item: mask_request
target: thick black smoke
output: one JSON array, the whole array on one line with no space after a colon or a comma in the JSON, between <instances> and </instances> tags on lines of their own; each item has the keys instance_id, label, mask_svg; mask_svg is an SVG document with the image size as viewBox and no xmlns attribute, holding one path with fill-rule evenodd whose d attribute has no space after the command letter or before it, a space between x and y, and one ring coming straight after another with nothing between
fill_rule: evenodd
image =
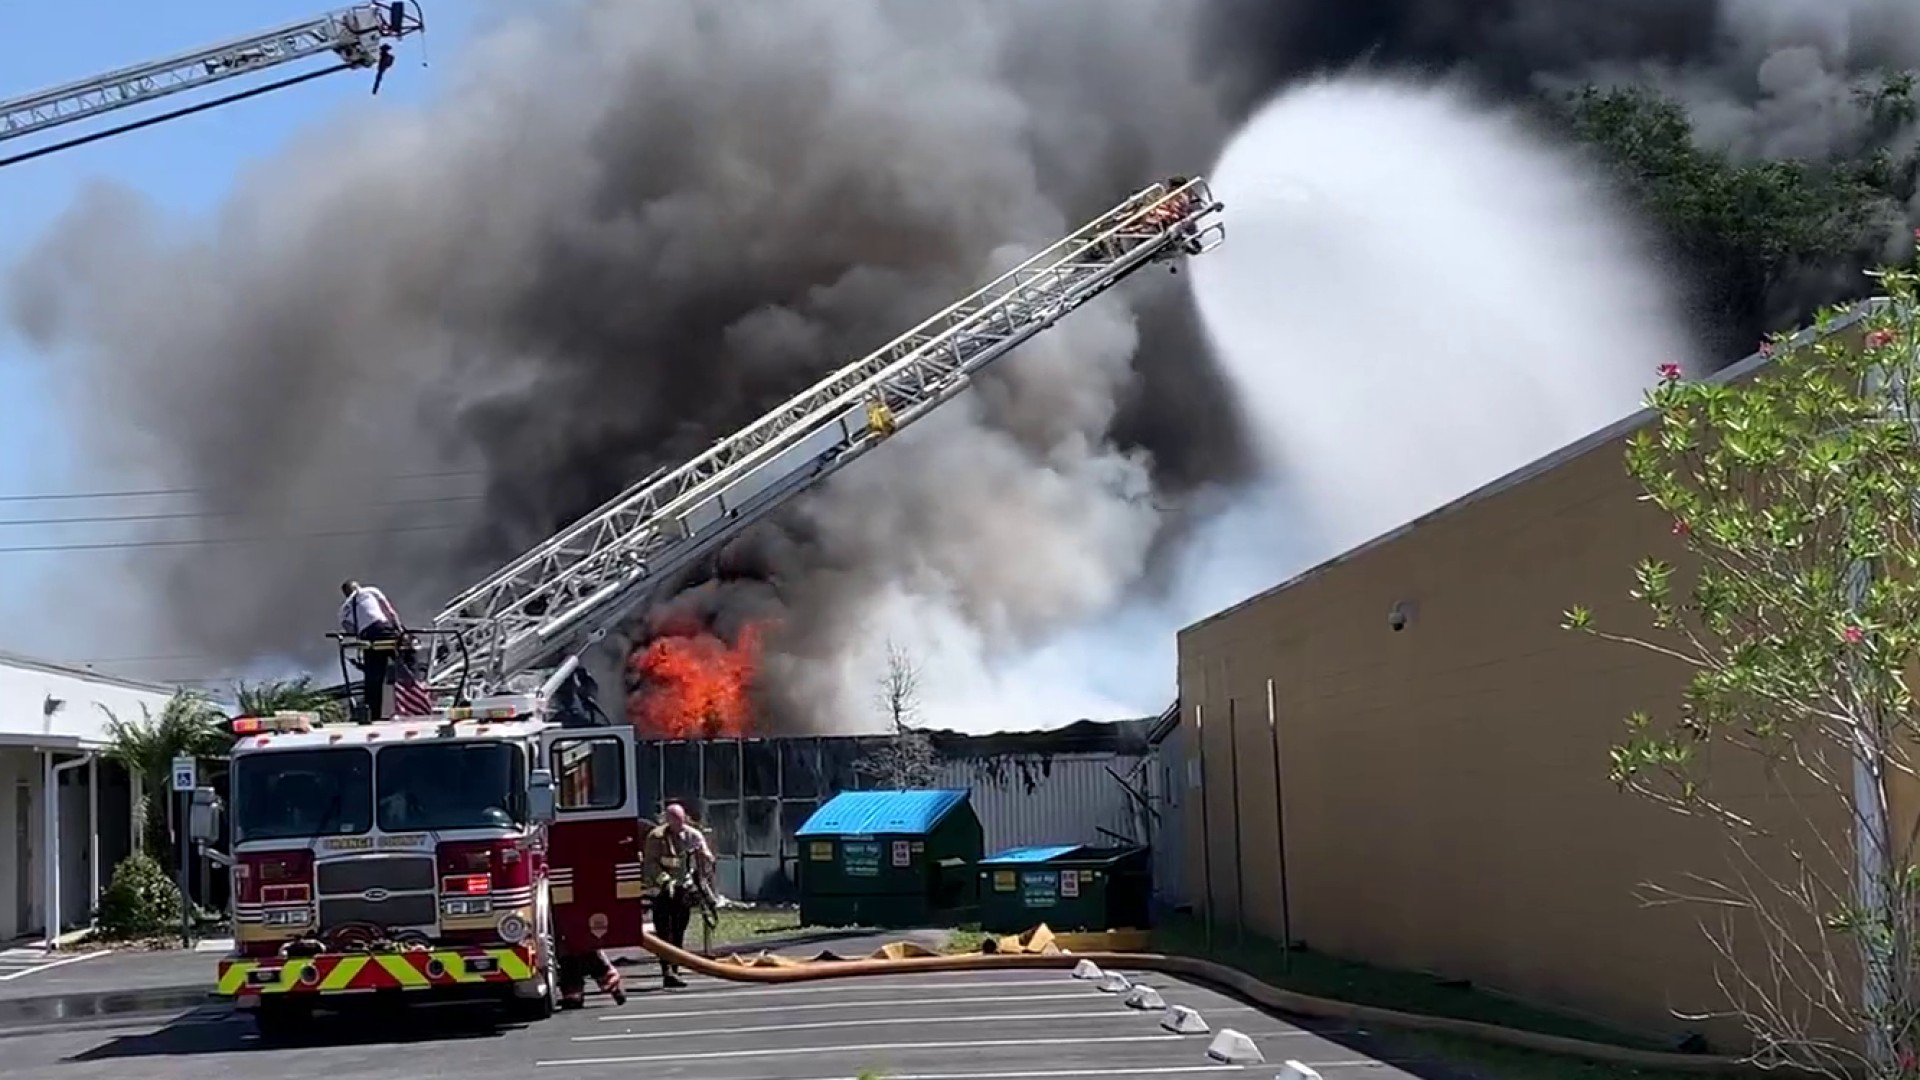
<instances>
[{"instance_id":1,"label":"thick black smoke","mask_svg":"<svg viewBox=\"0 0 1920 1080\"><path fill-rule=\"evenodd\" d=\"M759 0L746 4L588 0L550 4L478 42L442 103L411 115L343 118L248 175L215 219L180 229L115 185L88 190L14 274L11 319L59 363L97 464L203 488L210 535L287 535L285 541L142 554L140 582L171 651L310 657L342 577L374 578L422 615L456 589L656 467L682 460L829 368L871 349L1152 178L1205 168L1246 111L1290 78L1360 64L1462 75L1511 100L1589 78L1652 80L1682 95L1710 137L1754 155L1845 142L1856 119L1845 79L1882 61L1911 60L1913 17L1892 0L956 0ZM1111 607L1176 552L1194 511L1251 467L1235 407L1197 337L1185 298L1161 279L1102 301L1050 332L981 386L722 561L729 577L699 588L682 605L722 624L744 612L781 614L779 700L794 723L819 724L861 679L845 658L876 635L876 595L909 596L958 615L994 647L1015 648ZM460 471L481 499L421 501L451 489L393 476Z\"/></svg>"},{"instance_id":2,"label":"thick black smoke","mask_svg":"<svg viewBox=\"0 0 1920 1080\"><path fill-rule=\"evenodd\" d=\"M167 612L219 595L218 616L168 625L175 644L211 652L309 654L339 578L377 578L416 613L658 466L681 461L830 368L871 350L1154 178L1204 165L1226 133L1211 96L1181 56L1192 5L1137 2L923 4L827 1L728 5L615 2L553 5L482 42L444 103L420 114L318 132L251 177L209 226L172 236L131 196L108 186L89 192L17 274L14 320L73 367L82 407L118 419L91 449L204 487L222 532L323 535L179 556L158 587ZM1142 575L1167 518L1154 495L1219 481L1244 466L1234 414L1172 291L1149 286L1097 304L1046 336L971 397L858 469L819 510L761 543L760 564L786 570L785 635L805 655L830 657L863 625L861 591L890 578L975 616L1009 641L1114 601ZM481 502L402 506L380 477L464 469L481 472ZM421 518L453 532L392 532ZM733 590L722 588L710 607L740 607Z\"/></svg>"}]
</instances>

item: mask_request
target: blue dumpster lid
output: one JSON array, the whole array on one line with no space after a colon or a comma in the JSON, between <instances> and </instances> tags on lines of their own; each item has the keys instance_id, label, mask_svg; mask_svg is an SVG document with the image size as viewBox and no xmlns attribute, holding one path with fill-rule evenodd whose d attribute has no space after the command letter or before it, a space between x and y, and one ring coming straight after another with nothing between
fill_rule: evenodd
<instances>
[{"instance_id":1,"label":"blue dumpster lid","mask_svg":"<svg viewBox=\"0 0 1920 1080\"><path fill-rule=\"evenodd\" d=\"M952 790L881 790L841 792L819 807L795 833L795 837L858 835L926 835L957 807L968 800L970 792L964 789Z\"/></svg>"},{"instance_id":2,"label":"blue dumpster lid","mask_svg":"<svg viewBox=\"0 0 1920 1080\"><path fill-rule=\"evenodd\" d=\"M1065 856L1081 850L1082 845L1049 845L1011 848L992 855L982 860L982 864L1041 863Z\"/></svg>"}]
</instances>

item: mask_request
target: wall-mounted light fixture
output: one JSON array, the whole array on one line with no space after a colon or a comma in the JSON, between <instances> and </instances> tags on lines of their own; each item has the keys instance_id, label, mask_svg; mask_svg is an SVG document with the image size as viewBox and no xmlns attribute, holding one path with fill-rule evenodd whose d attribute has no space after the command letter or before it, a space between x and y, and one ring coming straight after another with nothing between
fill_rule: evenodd
<instances>
[{"instance_id":1,"label":"wall-mounted light fixture","mask_svg":"<svg viewBox=\"0 0 1920 1080\"><path fill-rule=\"evenodd\" d=\"M1414 605L1408 601L1395 602L1388 613L1388 621L1390 629L1395 632L1403 631L1412 623L1414 615Z\"/></svg>"}]
</instances>

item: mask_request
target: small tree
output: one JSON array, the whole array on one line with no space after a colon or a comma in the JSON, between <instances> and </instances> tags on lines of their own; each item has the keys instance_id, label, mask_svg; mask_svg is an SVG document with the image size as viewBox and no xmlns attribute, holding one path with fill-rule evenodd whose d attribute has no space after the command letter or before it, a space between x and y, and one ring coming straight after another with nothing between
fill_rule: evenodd
<instances>
[{"instance_id":1,"label":"small tree","mask_svg":"<svg viewBox=\"0 0 1920 1080\"><path fill-rule=\"evenodd\" d=\"M1631 439L1626 463L1689 554L1684 568L1654 557L1639 562L1633 594L1650 609L1654 633L1646 638L1601 630L1584 607L1568 612L1569 628L1665 655L1692 673L1676 715L1660 719L1636 712L1611 757L1613 781L1672 810L1718 824L1730 839L1733 861L1728 874L1688 873L1695 888L1664 890L1668 898L1703 900L1730 1007L1750 1028L1761 1062L1879 1079L1920 1077L1920 933L1914 821L1888 828L1886 782L1899 774L1912 778L1920 718L1909 680L1920 659L1920 442L1909 388L1920 385L1915 274L1887 270L1875 275L1888 298L1852 330L1831 334L1835 311L1822 313L1813 341L1771 343L1772 363L1755 379L1726 384L1687 381L1670 365L1648 398L1658 422ZM1807 816L1763 825L1718 799L1703 760L1729 753L1757 755L1781 789L1771 802ZM1855 836L1820 835L1838 811Z\"/></svg>"},{"instance_id":2,"label":"small tree","mask_svg":"<svg viewBox=\"0 0 1920 1080\"><path fill-rule=\"evenodd\" d=\"M179 690L155 716L143 703L139 720L123 719L104 707L110 741L106 755L140 778L144 790L137 811L141 850L163 860L171 849L169 820L171 763L176 756L191 755L200 760L226 758L232 743L223 726L226 716L207 697L195 691Z\"/></svg>"},{"instance_id":3,"label":"small tree","mask_svg":"<svg viewBox=\"0 0 1920 1080\"><path fill-rule=\"evenodd\" d=\"M343 702L314 687L311 676L301 676L293 679L265 680L257 683L237 682L234 687L235 700L241 716L266 716L283 711L318 713L323 722L338 722L346 718L346 709Z\"/></svg>"},{"instance_id":4,"label":"small tree","mask_svg":"<svg viewBox=\"0 0 1920 1080\"><path fill-rule=\"evenodd\" d=\"M889 735L886 742L863 756L855 765L856 770L875 779L882 788L909 789L927 786L937 778L937 754L930 738L913 726L920 713L921 677L919 667L904 649L889 641L887 645L885 670L877 681L876 703L888 726Z\"/></svg>"}]
</instances>

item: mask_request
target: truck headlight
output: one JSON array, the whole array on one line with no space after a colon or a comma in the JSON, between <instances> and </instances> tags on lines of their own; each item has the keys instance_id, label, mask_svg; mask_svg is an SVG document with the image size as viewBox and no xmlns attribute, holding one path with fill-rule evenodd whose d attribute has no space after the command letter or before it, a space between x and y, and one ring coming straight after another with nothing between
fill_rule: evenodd
<instances>
[{"instance_id":1,"label":"truck headlight","mask_svg":"<svg viewBox=\"0 0 1920 1080\"><path fill-rule=\"evenodd\" d=\"M501 939L509 944L518 944L527 937L529 928L526 920L517 914L509 913L501 918L497 924L497 931Z\"/></svg>"},{"instance_id":2,"label":"truck headlight","mask_svg":"<svg viewBox=\"0 0 1920 1080\"><path fill-rule=\"evenodd\" d=\"M451 917L463 917L482 916L491 912L491 899L486 897L474 898L445 898L442 903L442 914Z\"/></svg>"},{"instance_id":3,"label":"truck headlight","mask_svg":"<svg viewBox=\"0 0 1920 1080\"><path fill-rule=\"evenodd\" d=\"M308 925L311 921L311 909L283 909L281 910L270 910L265 912L264 923L272 927L300 927Z\"/></svg>"}]
</instances>

